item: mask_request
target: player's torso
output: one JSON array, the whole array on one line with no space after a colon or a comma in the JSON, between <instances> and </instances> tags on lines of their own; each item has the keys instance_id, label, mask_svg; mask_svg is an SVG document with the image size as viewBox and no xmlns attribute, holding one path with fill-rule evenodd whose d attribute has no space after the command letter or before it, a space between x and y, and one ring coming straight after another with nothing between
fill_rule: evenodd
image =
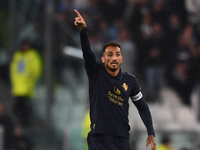
<instances>
[{"instance_id":1,"label":"player's torso","mask_svg":"<svg viewBox=\"0 0 200 150\"><path fill-rule=\"evenodd\" d=\"M120 130L125 130L122 132L127 132L130 128L128 124L128 114L129 104L128 102L130 94L132 90L133 85L132 80L123 75L125 74L120 71L120 72L116 77L112 76L105 70L104 66L103 66L99 64L98 65L93 72L89 73L89 82L90 98L91 112L92 126L96 126L97 128L97 122L102 126L102 130L107 130L108 128L111 132L117 132ZM105 125L107 129L104 129L103 125L104 127Z\"/></svg>"}]
</instances>

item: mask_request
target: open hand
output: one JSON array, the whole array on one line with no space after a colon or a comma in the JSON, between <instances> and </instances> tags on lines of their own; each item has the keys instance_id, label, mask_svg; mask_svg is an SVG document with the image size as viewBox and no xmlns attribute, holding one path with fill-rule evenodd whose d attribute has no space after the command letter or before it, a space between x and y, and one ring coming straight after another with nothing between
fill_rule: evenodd
<instances>
[{"instance_id":1,"label":"open hand","mask_svg":"<svg viewBox=\"0 0 200 150\"><path fill-rule=\"evenodd\" d=\"M77 15L77 17L76 17L74 22L75 26L79 28L81 30L87 27L85 21L78 11L75 9L74 10Z\"/></svg>"},{"instance_id":2,"label":"open hand","mask_svg":"<svg viewBox=\"0 0 200 150\"><path fill-rule=\"evenodd\" d=\"M154 135L150 135L147 137L146 144L146 148L148 149L149 148L149 144L151 144L151 150L156 150L156 141Z\"/></svg>"}]
</instances>

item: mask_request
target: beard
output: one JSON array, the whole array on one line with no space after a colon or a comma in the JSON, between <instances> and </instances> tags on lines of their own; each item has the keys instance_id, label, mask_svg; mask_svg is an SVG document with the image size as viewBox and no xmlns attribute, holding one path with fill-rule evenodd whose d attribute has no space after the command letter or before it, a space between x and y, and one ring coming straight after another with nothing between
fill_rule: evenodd
<instances>
[{"instance_id":1,"label":"beard","mask_svg":"<svg viewBox=\"0 0 200 150\"><path fill-rule=\"evenodd\" d=\"M107 67L110 71L114 72L120 67L114 68L112 68L108 66Z\"/></svg>"}]
</instances>

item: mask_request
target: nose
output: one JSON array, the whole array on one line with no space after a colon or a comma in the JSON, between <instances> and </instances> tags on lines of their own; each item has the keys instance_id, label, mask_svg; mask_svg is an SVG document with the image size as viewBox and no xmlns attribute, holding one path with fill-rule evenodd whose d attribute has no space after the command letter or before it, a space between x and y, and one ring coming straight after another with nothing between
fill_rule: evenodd
<instances>
[{"instance_id":1,"label":"nose","mask_svg":"<svg viewBox=\"0 0 200 150\"><path fill-rule=\"evenodd\" d=\"M113 59L112 57L113 60L117 60L117 55L113 55Z\"/></svg>"}]
</instances>

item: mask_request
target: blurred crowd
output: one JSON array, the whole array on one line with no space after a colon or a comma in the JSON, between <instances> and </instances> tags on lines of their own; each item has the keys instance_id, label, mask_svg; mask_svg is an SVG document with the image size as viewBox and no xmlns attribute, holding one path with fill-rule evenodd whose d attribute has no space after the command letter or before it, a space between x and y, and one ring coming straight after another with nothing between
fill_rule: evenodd
<instances>
[{"instance_id":1,"label":"blurred crowd","mask_svg":"<svg viewBox=\"0 0 200 150\"><path fill-rule=\"evenodd\" d=\"M9 113L5 111L5 107L3 103L0 102L0 121L1 135L3 132L3 144L1 145L1 149L8 150L12 149L21 150L31 150L32 148L32 144L29 138L23 128L20 124L16 124L16 123L11 116L6 113Z\"/></svg>"},{"instance_id":2,"label":"blurred crowd","mask_svg":"<svg viewBox=\"0 0 200 150\"><path fill-rule=\"evenodd\" d=\"M142 82L145 93L146 100L150 102L162 102L160 95L160 91L163 85L173 88L179 96L184 105L191 106L191 93L195 88L200 96L199 78L200 62L200 2L196 0L123 0L70 0L47 1L29 0L27 1L21 0L17 3L18 17L19 22L17 25L18 37L15 44L19 47L21 42L25 40L29 40L34 48L43 53L44 49L44 32L45 20L43 19L45 14L45 8L50 4L54 3L53 7L55 12L53 27L53 58L55 71L58 77L62 79L60 71L64 65L62 51L63 47L67 45L80 47L78 30L74 25L74 18L75 16L74 9L80 11L87 23L89 36L92 48L96 55L99 61L102 54L102 48L105 43L109 41L118 41L122 46L123 55L125 59L122 64L122 71L130 72L136 75L138 79ZM80 64L75 62L76 67L80 69Z\"/></svg>"},{"instance_id":3,"label":"blurred crowd","mask_svg":"<svg viewBox=\"0 0 200 150\"><path fill-rule=\"evenodd\" d=\"M74 0L61 0L57 5L57 16L74 35L78 35L78 32L74 25L74 14L73 9L75 8L80 11L87 23L89 36L93 51L100 57L103 44L109 41L118 41L122 46L122 53L125 59L122 65L122 70L130 72L137 75L144 83L146 90L146 99L152 102L161 101L160 96L160 90L163 85L169 86L175 90L180 97L182 103L188 106L191 106L191 94L195 87L199 86L200 56L200 2L197 0L130 0L123 1L119 0L88 0L87 5L82 5L82 0L81 2Z\"/></svg>"},{"instance_id":4,"label":"blurred crowd","mask_svg":"<svg viewBox=\"0 0 200 150\"><path fill-rule=\"evenodd\" d=\"M178 95L183 105L192 106L191 97L192 92L196 90L198 97L198 108L200 108L200 2L199 0L48 0L20 0L16 2L17 6L17 22L15 22L15 28L17 33L16 44L16 49L22 50L22 46L23 42L30 44L28 49L32 49L39 52L43 57L44 51L45 9L50 3L54 3L55 12L55 16L52 16L53 20L53 48L52 46L53 58L54 72L59 80L62 80L61 69L67 62L62 53L63 47L67 45L80 48L79 35L79 31L74 25L74 19L76 15L74 9L78 10L86 20L91 46L99 62L102 54L102 48L105 43L109 41L115 41L120 43L122 47L122 54L124 58L122 65L122 71L127 71L137 76L145 93L144 94L146 101L154 103L162 103L160 92L163 86L172 88ZM23 135L24 123L24 119L29 119L30 110L25 110L29 104L26 102L33 97L28 95L19 95L13 94L13 98L16 99L13 110L16 116L19 120L18 124L13 123L11 118L4 114L4 105L0 103L0 124L6 127L5 132L5 147L9 148L24 149L31 150L31 142ZM1 20L0 37L7 37L8 19L9 5L7 0L0 0L0 18ZM0 75L2 80L6 80L16 74L8 74L8 64L2 66L2 47L7 48L8 44L5 40L7 38L0 38L0 64ZM23 70L25 65L23 60L28 57L20 55L16 52L11 62L18 64L15 68ZM79 62L75 60L72 65L72 61L68 62L79 75L81 66ZM35 88L36 76L33 80L31 91ZM7 141L12 141L12 144L8 144ZM200 109L199 109L199 122L200 120ZM28 56L32 58L34 54ZM32 76L34 71L30 71ZM20 79L17 75L15 78Z\"/></svg>"}]
</instances>

